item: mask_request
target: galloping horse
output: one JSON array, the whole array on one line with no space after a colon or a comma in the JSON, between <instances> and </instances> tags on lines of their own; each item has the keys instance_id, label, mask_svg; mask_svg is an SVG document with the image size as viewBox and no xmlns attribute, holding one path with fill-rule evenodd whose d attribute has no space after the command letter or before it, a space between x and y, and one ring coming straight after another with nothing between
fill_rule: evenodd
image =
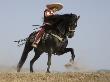
<instances>
[{"instance_id":1,"label":"galloping horse","mask_svg":"<svg viewBox=\"0 0 110 82\"><path fill-rule=\"evenodd\" d=\"M74 14L65 14L63 15L57 15L53 17L50 18L54 21L54 23L52 22L51 24L51 28L53 28L53 30L51 29L47 29L45 33L42 37L39 43L37 48L34 48L35 55L34 57L30 62L30 72L33 72L33 66L34 62L38 59L43 52L49 53L48 54L48 59L47 66L48 64L47 71L47 72L51 72L49 71L51 63L51 58L52 54L57 55L63 55L64 53L71 52L71 55L73 62L75 57L74 50L71 48L66 48L68 44L68 38L72 38L74 35L75 29L77 26L77 22L80 16L78 16ZM34 32L30 34L26 41L24 49L20 60L17 66L17 72L20 72L21 68L23 65L27 57L29 52L33 49L32 44L34 40L33 40L37 32Z\"/></svg>"}]
</instances>

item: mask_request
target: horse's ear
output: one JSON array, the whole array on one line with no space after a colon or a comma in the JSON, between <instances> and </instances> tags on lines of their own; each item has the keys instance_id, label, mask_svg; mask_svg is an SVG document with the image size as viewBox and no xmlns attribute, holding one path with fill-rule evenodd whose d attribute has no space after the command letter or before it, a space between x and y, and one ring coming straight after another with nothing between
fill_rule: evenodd
<instances>
[{"instance_id":1,"label":"horse's ear","mask_svg":"<svg viewBox=\"0 0 110 82\"><path fill-rule=\"evenodd\" d=\"M77 16L77 20L81 17L79 16L81 15Z\"/></svg>"}]
</instances>

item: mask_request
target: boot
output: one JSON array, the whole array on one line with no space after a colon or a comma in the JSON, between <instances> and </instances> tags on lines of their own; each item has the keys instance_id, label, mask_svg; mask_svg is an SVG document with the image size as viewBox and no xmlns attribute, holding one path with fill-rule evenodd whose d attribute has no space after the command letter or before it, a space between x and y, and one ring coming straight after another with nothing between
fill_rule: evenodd
<instances>
[{"instance_id":1,"label":"boot","mask_svg":"<svg viewBox=\"0 0 110 82\"><path fill-rule=\"evenodd\" d=\"M37 44L35 42L34 44L33 42L32 47L37 48Z\"/></svg>"}]
</instances>

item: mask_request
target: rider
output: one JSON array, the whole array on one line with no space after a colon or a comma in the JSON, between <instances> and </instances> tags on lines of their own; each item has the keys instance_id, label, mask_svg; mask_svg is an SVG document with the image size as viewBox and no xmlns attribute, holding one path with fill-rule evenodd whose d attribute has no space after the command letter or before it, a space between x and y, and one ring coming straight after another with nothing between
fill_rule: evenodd
<instances>
[{"instance_id":1,"label":"rider","mask_svg":"<svg viewBox=\"0 0 110 82\"><path fill-rule=\"evenodd\" d=\"M48 24L48 20L46 18L50 16L55 15L55 12L61 10L63 7L63 5L59 3L53 3L55 4L50 4L46 5L47 9L45 9L44 14L44 22L42 27L41 25L41 28L35 36L35 39L32 45L33 47L37 48L38 44L39 43L41 38L45 32L45 29L49 27L48 26L52 25L49 23Z\"/></svg>"}]
</instances>

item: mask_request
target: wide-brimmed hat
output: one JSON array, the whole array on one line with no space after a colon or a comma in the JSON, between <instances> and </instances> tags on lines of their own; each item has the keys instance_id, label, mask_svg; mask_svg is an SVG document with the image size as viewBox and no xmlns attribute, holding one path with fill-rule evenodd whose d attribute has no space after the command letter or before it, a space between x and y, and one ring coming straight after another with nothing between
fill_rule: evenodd
<instances>
[{"instance_id":1,"label":"wide-brimmed hat","mask_svg":"<svg viewBox=\"0 0 110 82\"><path fill-rule=\"evenodd\" d=\"M56 8L57 10L58 11L62 9L63 7L64 6L60 3L51 3L53 4L48 4L45 6L49 9L53 9Z\"/></svg>"}]
</instances>

